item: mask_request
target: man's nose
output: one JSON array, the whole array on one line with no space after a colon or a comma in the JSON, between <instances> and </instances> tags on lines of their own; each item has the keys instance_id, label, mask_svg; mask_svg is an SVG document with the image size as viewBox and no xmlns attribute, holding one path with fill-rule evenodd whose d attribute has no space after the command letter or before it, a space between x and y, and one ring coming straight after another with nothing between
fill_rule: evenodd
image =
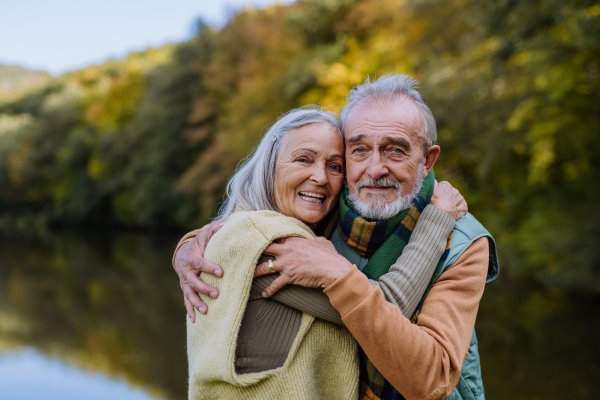
<instances>
[{"instance_id":1,"label":"man's nose","mask_svg":"<svg viewBox=\"0 0 600 400\"><path fill-rule=\"evenodd\" d=\"M373 156L371 157L369 165L366 172L370 177L374 179L378 179L388 174L389 170L387 166L381 156L378 152L374 152Z\"/></svg>"}]
</instances>

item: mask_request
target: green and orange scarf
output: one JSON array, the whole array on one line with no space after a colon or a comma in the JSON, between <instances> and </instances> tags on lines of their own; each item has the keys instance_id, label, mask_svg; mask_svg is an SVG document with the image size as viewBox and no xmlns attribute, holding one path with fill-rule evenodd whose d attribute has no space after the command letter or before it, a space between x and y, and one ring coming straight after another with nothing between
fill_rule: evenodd
<instances>
[{"instance_id":1,"label":"green and orange scarf","mask_svg":"<svg viewBox=\"0 0 600 400\"><path fill-rule=\"evenodd\" d=\"M370 259L362 271L371 279L377 280L389 271L391 265L395 263L408 243L413 230L420 215L431 200L435 183L434 174L432 170L425 179L418 195L411 207L389 220L381 221L370 221L359 216L349 200L347 188L340 197L339 208L338 229L342 238L362 256ZM381 375L361 348L360 399L379 400L396 400L403 399L402 395ZM449 254L451 234L446 248L436 268L434 276L438 276ZM411 319L411 323L417 323L419 314L426 296L434 282L432 281L427 288L416 310Z\"/></svg>"}]
</instances>

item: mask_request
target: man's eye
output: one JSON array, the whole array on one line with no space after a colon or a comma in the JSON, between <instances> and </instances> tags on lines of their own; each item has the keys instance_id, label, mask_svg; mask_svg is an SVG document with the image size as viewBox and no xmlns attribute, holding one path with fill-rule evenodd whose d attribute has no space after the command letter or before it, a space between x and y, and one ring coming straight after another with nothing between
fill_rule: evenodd
<instances>
[{"instance_id":1,"label":"man's eye","mask_svg":"<svg viewBox=\"0 0 600 400\"><path fill-rule=\"evenodd\" d=\"M393 151L395 154L401 154L402 152L402 150L398 148L394 148Z\"/></svg>"},{"instance_id":2,"label":"man's eye","mask_svg":"<svg viewBox=\"0 0 600 400\"><path fill-rule=\"evenodd\" d=\"M353 151L355 152L359 154L360 154L364 153L364 149L362 148L357 148Z\"/></svg>"}]
</instances>

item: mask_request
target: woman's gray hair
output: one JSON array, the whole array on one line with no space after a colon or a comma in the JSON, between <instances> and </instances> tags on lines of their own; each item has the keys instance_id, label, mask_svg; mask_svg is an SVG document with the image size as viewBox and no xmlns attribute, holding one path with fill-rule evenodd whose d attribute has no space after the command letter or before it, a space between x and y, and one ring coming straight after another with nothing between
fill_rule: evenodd
<instances>
[{"instance_id":1,"label":"woman's gray hair","mask_svg":"<svg viewBox=\"0 0 600 400\"><path fill-rule=\"evenodd\" d=\"M424 130L423 134L425 142L424 150L426 151L437 141L437 130L435 120L431 111L421 93L419 93L416 89L420 83L406 74L401 74L391 73L373 81L368 76L364 83L353 88L347 97L347 103L341 112L340 118L343 129L349 113L356 106L382 102L392 101L404 97L411 98L419 110L423 121Z\"/></svg>"},{"instance_id":2,"label":"woman's gray hair","mask_svg":"<svg viewBox=\"0 0 600 400\"><path fill-rule=\"evenodd\" d=\"M309 105L301 108L292 110L281 116L276 123L270 127L259 143L239 165L236 171L227 184L226 193L226 199L223 204L216 219L225 220L239 207L246 211L252 211L265 210L278 211L275 199L275 185L277 169L277 163L283 142L290 133L306 125L318 123L331 125L339 134L343 143L343 136L338 118L332 113L318 106Z\"/></svg>"}]
</instances>

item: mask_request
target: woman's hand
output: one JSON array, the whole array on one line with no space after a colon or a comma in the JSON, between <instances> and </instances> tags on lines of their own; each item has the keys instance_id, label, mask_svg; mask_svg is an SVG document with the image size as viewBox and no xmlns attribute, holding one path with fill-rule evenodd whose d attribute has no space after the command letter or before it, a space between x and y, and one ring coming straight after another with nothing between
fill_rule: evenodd
<instances>
[{"instance_id":1,"label":"woman's hand","mask_svg":"<svg viewBox=\"0 0 600 400\"><path fill-rule=\"evenodd\" d=\"M200 272L204 272L219 277L223 275L222 269L218 266L203 258L206 247L210 239L225 223L216 221L203 227L197 236L190 241L181 246L177 251L174 257L173 266L175 270L179 275L181 288L184 294L184 304L192 322L195 322L196 315L194 309L197 308L199 312L206 314L208 307L199 297L198 292L216 299L219 294L219 290L202 281L199 277Z\"/></svg>"},{"instance_id":2,"label":"woman's hand","mask_svg":"<svg viewBox=\"0 0 600 400\"><path fill-rule=\"evenodd\" d=\"M436 180L433 196L432 195L431 204L439 208L452 216L456 220L464 216L468 211L468 206L464 198L457 189L453 188L449 182L443 181L438 183Z\"/></svg>"},{"instance_id":3,"label":"woman's hand","mask_svg":"<svg viewBox=\"0 0 600 400\"><path fill-rule=\"evenodd\" d=\"M352 264L342 256L338 254L332 243L323 237L319 237L314 240L291 237L273 243L266 248L264 253L275 256L276 260L272 262L274 270L282 274L263 291L263 297L269 297L289 283L301 286L325 289L352 268ZM256 266L255 277L271 273L268 262Z\"/></svg>"}]
</instances>

